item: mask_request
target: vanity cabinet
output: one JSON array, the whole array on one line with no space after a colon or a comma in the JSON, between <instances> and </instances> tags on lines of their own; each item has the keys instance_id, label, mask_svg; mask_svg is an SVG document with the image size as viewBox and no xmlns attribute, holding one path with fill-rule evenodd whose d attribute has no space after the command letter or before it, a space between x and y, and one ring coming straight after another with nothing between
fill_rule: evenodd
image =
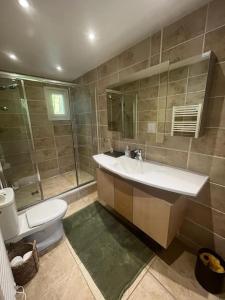
<instances>
[{"instance_id":1,"label":"vanity cabinet","mask_svg":"<svg viewBox=\"0 0 225 300\"><path fill-rule=\"evenodd\" d=\"M186 201L183 196L178 194L160 190L146 186L142 185L137 185L133 190L133 223L139 228L156 241L166 249L172 241L181 225L184 218L185 213L186 209Z\"/></svg>"},{"instance_id":2,"label":"vanity cabinet","mask_svg":"<svg viewBox=\"0 0 225 300\"><path fill-rule=\"evenodd\" d=\"M118 177L114 177L114 209L120 214L131 222L133 222L133 188L129 181L123 179Z\"/></svg>"},{"instance_id":3,"label":"vanity cabinet","mask_svg":"<svg viewBox=\"0 0 225 300\"><path fill-rule=\"evenodd\" d=\"M165 248L167 248L174 238L179 230L185 216L187 202L184 196L174 193L154 188L141 184L136 183L132 181L126 180L103 169L97 169L97 183L99 199L103 201L132 223Z\"/></svg>"},{"instance_id":4,"label":"vanity cabinet","mask_svg":"<svg viewBox=\"0 0 225 300\"><path fill-rule=\"evenodd\" d=\"M97 186L99 199L103 201L111 207L114 208L114 176L103 170L98 168L97 171Z\"/></svg>"}]
</instances>

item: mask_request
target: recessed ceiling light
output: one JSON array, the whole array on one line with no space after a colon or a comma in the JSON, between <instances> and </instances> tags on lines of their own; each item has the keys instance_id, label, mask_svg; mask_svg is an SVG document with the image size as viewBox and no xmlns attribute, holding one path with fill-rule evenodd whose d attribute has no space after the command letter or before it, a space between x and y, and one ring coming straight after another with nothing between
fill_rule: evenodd
<instances>
[{"instance_id":1,"label":"recessed ceiling light","mask_svg":"<svg viewBox=\"0 0 225 300\"><path fill-rule=\"evenodd\" d=\"M26 9L29 8L29 2L26 0L18 0L19 4L24 8Z\"/></svg>"},{"instance_id":2,"label":"recessed ceiling light","mask_svg":"<svg viewBox=\"0 0 225 300\"><path fill-rule=\"evenodd\" d=\"M88 35L88 37L90 41L94 41L96 37L95 33L94 32L90 32Z\"/></svg>"},{"instance_id":3,"label":"recessed ceiling light","mask_svg":"<svg viewBox=\"0 0 225 300\"><path fill-rule=\"evenodd\" d=\"M58 71L62 71L62 67L58 65L57 67L56 65L56 68Z\"/></svg>"},{"instance_id":4,"label":"recessed ceiling light","mask_svg":"<svg viewBox=\"0 0 225 300\"><path fill-rule=\"evenodd\" d=\"M18 59L16 55L12 53L8 53L8 57L12 60L17 60Z\"/></svg>"}]
</instances>

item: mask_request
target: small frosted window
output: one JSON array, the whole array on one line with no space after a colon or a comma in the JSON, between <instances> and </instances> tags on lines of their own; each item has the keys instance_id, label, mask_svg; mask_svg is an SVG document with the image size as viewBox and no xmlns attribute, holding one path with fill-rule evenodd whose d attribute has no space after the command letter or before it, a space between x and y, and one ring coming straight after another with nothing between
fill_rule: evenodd
<instances>
[{"instance_id":1,"label":"small frosted window","mask_svg":"<svg viewBox=\"0 0 225 300\"><path fill-rule=\"evenodd\" d=\"M63 115L65 114L64 101L63 96L60 94L52 94L52 100L53 110L54 114L59 115Z\"/></svg>"},{"instance_id":2,"label":"small frosted window","mask_svg":"<svg viewBox=\"0 0 225 300\"><path fill-rule=\"evenodd\" d=\"M52 120L70 120L69 101L68 93L67 89L45 87L45 95L47 103L48 115L49 119Z\"/></svg>"}]
</instances>

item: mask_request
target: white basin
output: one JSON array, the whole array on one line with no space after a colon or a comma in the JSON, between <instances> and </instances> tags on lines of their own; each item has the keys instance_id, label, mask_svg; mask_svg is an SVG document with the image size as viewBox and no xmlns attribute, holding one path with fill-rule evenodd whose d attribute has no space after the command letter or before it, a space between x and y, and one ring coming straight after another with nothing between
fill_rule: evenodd
<instances>
[{"instance_id":1,"label":"white basin","mask_svg":"<svg viewBox=\"0 0 225 300\"><path fill-rule=\"evenodd\" d=\"M118 158L114 158L103 154L99 154L93 156L93 157L97 164L98 164L105 169L122 177L140 183L161 189L185 195L193 196L197 196L200 191L209 178L206 176L185 170L153 162L140 161L124 156Z\"/></svg>"}]
</instances>

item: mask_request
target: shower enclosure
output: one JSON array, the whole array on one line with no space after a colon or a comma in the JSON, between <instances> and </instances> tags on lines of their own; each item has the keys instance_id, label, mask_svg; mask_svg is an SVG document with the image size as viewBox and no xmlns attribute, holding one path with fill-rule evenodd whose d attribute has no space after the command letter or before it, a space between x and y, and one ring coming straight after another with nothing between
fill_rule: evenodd
<instances>
[{"instance_id":1,"label":"shower enclosure","mask_svg":"<svg viewBox=\"0 0 225 300\"><path fill-rule=\"evenodd\" d=\"M43 200L60 195L62 193L78 187L94 180L94 169L91 156L97 151L94 146L95 126L95 116L94 112L95 102L95 91L87 87L68 83L12 74L1 72L0 77L0 187L11 187L15 190L17 208L22 209Z\"/></svg>"}]
</instances>

